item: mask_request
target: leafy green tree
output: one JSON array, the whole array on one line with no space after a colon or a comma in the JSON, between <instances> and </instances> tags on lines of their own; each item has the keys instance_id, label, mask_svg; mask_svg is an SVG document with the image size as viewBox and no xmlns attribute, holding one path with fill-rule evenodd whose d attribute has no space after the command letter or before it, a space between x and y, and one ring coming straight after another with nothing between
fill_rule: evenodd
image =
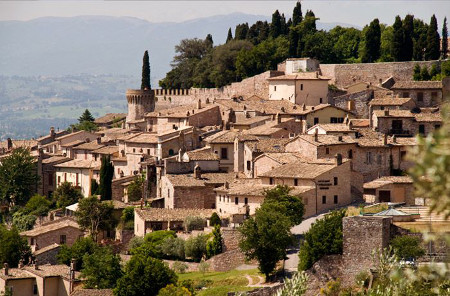
<instances>
[{"instance_id":1,"label":"leafy green tree","mask_svg":"<svg viewBox=\"0 0 450 296\"><path fill-rule=\"evenodd\" d=\"M340 26L337 26L329 31L329 36L332 40L333 44L333 51L336 58L335 62L340 63L350 62L355 61L358 57L358 50L361 39L361 31L357 29L353 28L344 28Z\"/></svg>"},{"instance_id":2,"label":"leafy green tree","mask_svg":"<svg viewBox=\"0 0 450 296\"><path fill-rule=\"evenodd\" d=\"M303 19L301 7L301 3L299 0L296 4L296 5L293 10L292 23L292 24L294 27L301 23Z\"/></svg>"},{"instance_id":3,"label":"leafy green tree","mask_svg":"<svg viewBox=\"0 0 450 296\"><path fill-rule=\"evenodd\" d=\"M131 201L140 201L143 196L144 183L145 179L144 176L140 175L141 176L138 176L128 185L127 190L128 200Z\"/></svg>"},{"instance_id":4,"label":"leafy green tree","mask_svg":"<svg viewBox=\"0 0 450 296\"><path fill-rule=\"evenodd\" d=\"M326 215L321 219L317 220L305 234L304 241L300 244L299 259L299 263L298 270L307 270L317 261L325 255L336 254L342 254L343 247L343 243L342 220L346 213L345 210L338 210Z\"/></svg>"},{"instance_id":5,"label":"leafy green tree","mask_svg":"<svg viewBox=\"0 0 450 296\"><path fill-rule=\"evenodd\" d=\"M426 66L424 65L421 69L421 71L420 76L422 81L426 81L431 80L431 77Z\"/></svg>"},{"instance_id":6,"label":"leafy green tree","mask_svg":"<svg viewBox=\"0 0 450 296\"><path fill-rule=\"evenodd\" d=\"M151 257L147 257L140 255L135 255L130 259L125 268L125 275L117 281L117 285L114 291L114 296L120 296L157 295L160 290L170 284L176 284L177 280L176 274L171 270L160 260Z\"/></svg>"},{"instance_id":7,"label":"leafy green tree","mask_svg":"<svg viewBox=\"0 0 450 296\"><path fill-rule=\"evenodd\" d=\"M229 28L227 35L226 43L231 42L229 41L233 40L233 38L231 28Z\"/></svg>"},{"instance_id":8,"label":"leafy green tree","mask_svg":"<svg viewBox=\"0 0 450 296\"><path fill-rule=\"evenodd\" d=\"M94 289L110 289L115 287L118 281L123 275L120 263L121 260L119 255L115 255L109 247L100 247L95 250L93 254L85 254L83 257L83 266L81 272L82 275L85 279L84 284L85 288Z\"/></svg>"},{"instance_id":9,"label":"leafy green tree","mask_svg":"<svg viewBox=\"0 0 450 296\"><path fill-rule=\"evenodd\" d=\"M160 247L167 238L175 238L176 236L175 231L166 231L160 230L162 231L154 231L145 235L144 239L144 243L136 248L130 250L132 255L143 255L144 257L149 256L157 258L163 258L163 253Z\"/></svg>"},{"instance_id":10,"label":"leafy green tree","mask_svg":"<svg viewBox=\"0 0 450 296\"><path fill-rule=\"evenodd\" d=\"M81 237L70 247L65 244L62 245L59 252L57 256L58 262L62 264L70 265L72 259L75 259L75 262L77 270L81 270L83 265L85 255L90 255L94 254L99 247L90 237Z\"/></svg>"},{"instance_id":11,"label":"leafy green tree","mask_svg":"<svg viewBox=\"0 0 450 296\"><path fill-rule=\"evenodd\" d=\"M431 18L427 33L427 44L426 48L425 55L426 60L435 60L439 59L440 55L440 37L438 31L437 21L435 15L433 14Z\"/></svg>"},{"instance_id":12,"label":"leafy green tree","mask_svg":"<svg viewBox=\"0 0 450 296\"><path fill-rule=\"evenodd\" d=\"M289 37L289 57L296 57L297 55L297 50L299 38L299 34L297 29L296 28L292 28L289 32L288 39Z\"/></svg>"},{"instance_id":13,"label":"leafy green tree","mask_svg":"<svg viewBox=\"0 0 450 296\"><path fill-rule=\"evenodd\" d=\"M374 19L369 25L365 33L365 40L363 54L361 58L361 62L368 63L375 62L380 56L381 29L378 19Z\"/></svg>"},{"instance_id":14,"label":"leafy green tree","mask_svg":"<svg viewBox=\"0 0 450 296\"><path fill-rule=\"evenodd\" d=\"M36 216L29 214L27 214L22 211L18 211L12 214L12 223L17 229L17 230L21 232L33 229L36 220Z\"/></svg>"},{"instance_id":15,"label":"leafy green tree","mask_svg":"<svg viewBox=\"0 0 450 296\"><path fill-rule=\"evenodd\" d=\"M196 236L192 236L185 241L185 256L192 259L197 262L201 262L200 261L206 254L206 246L209 236L207 235L200 234Z\"/></svg>"},{"instance_id":16,"label":"leafy green tree","mask_svg":"<svg viewBox=\"0 0 450 296\"><path fill-rule=\"evenodd\" d=\"M111 202L102 202L95 196L94 196L81 199L78 204L78 208L75 214L77 221L79 225L82 230L88 230L91 237L94 241L97 241L97 238L100 231L112 230L116 224L116 222L113 216L113 212L114 208Z\"/></svg>"},{"instance_id":17,"label":"leafy green tree","mask_svg":"<svg viewBox=\"0 0 450 296\"><path fill-rule=\"evenodd\" d=\"M244 24L239 24L236 26L235 33L235 39L238 40L243 40L247 39L247 37L249 29L248 23L242 23Z\"/></svg>"},{"instance_id":18,"label":"leafy green tree","mask_svg":"<svg viewBox=\"0 0 450 296\"><path fill-rule=\"evenodd\" d=\"M444 61L446 62L442 62L441 67L441 73L442 77L446 77L450 76L450 61Z\"/></svg>"},{"instance_id":19,"label":"leafy green tree","mask_svg":"<svg viewBox=\"0 0 450 296\"><path fill-rule=\"evenodd\" d=\"M416 259L421 256L425 255L425 251L421 245L421 240L419 237L415 237L407 235L402 236L398 236L393 239L390 243L393 249L396 253L396 255L403 259Z\"/></svg>"},{"instance_id":20,"label":"leafy green tree","mask_svg":"<svg viewBox=\"0 0 450 296\"><path fill-rule=\"evenodd\" d=\"M79 200L83 198L83 196L78 188L74 187L70 182L62 182L53 193L53 200L56 204L57 208L64 208L68 206L78 202Z\"/></svg>"},{"instance_id":21,"label":"leafy green tree","mask_svg":"<svg viewBox=\"0 0 450 296\"><path fill-rule=\"evenodd\" d=\"M112 196L112 181L114 174L114 167L110 159L110 158L109 154L108 156L102 156L100 172L100 182L98 190L99 194L100 195L102 200L111 200Z\"/></svg>"},{"instance_id":22,"label":"leafy green tree","mask_svg":"<svg viewBox=\"0 0 450 296\"><path fill-rule=\"evenodd\" d=\"M413 71L413 80L416 81L420 81L421 79L421 69L419 64L415 64Z\"/></svg>"},{"instance_id":23,"label":"leafy green tree","mask_svg":"<svg viewBox=\"0 0 450 296\"><path fill-rule=\"evenodd\" d=\"M401 17L397 15L395 19L395 21L393 25L393 39L391 45L391 56L393 57L394 61L404 61L405 59L403 55L404 51L404 31L402 22Z\"/></svg>"},{"instance_id":24,"label":"leafy green tree","mask_svg":"<svg viewBox=\"0 0 450 296\"><path fill-rule=\"evenodd\" d=\"M403 45L403 51L402 55L404 61L411 61L413 57L413 51L414 43L413 45L414 25L414 16L409 14L407 15L406 15L403 21L403 30L404 34Z\"/></svg>"},{"instance_id":25,"label":"leafy green tree","mask_svg":"<svg viewBox=\"0 0 450 296\"><path fill-rule=\"evenodd\" d=\"M132 206L129 206L124 209L123 209L121 218L120 219L121 224L124 229L134 230L134 209L136 209Z\"/></svg>"},{"instance_id":26,"label":"leafy green tree","mask_svg":"<svg viewBox=\"0 0 450 296\"><path fill-rule=\"evenodd\" d=\"M47 215L50 209L52 202L45 197L38 194L35 194L34 196L29 199L25 206L24 211L29 214L32 215L38 216L38 217Z\"/></svg>"},{"instance_id":27,"label":"leafy green tree","mask_svg":"<svg viewBox=\"0 0 450 296\"><path fill-rule=\"evenodd\" d=\"M286 185L277 185L276 187L265 191L264 196L264 204L270 207L277 205L282 209L282 214L288 218L291 222L291 226L295 225L300 224L303 219L304 210L304 206L302 200L296 196L290 195L291 188Z\"/></svg>"},{"instance_id":28,"label":"leafy green tree","mask_svg":"<svg viewBox=\"0 0 450 296\"><path fill-rule=\"evenodd\" d=\"M174 237L166 237L162 242L160 246L161 252L163 253L163 257L170 259L174 259L183 260L185 259L185 242L182 238Z\"/></svg>"},{"instance_id":29,"label":"leafy green tree","mask_svg":"<svg viewBox=\"0 0 450 296\"><path fill-rule=\"evenodd\" d=\"M415 166L409 171L415 185L416 191L416 195L428 198L431 204L431 210L437 213L441 213L447 217L450 217L450 156L448 152L450 149L450 143L447 138L450 132L450 110L444 106L441 112L443 123L442 127L426 137L427 138L418 137L418 145L414 147L411 153L411 157L415 162Z\"/></svg>"},{"instance_id":30,"label":"leafy green tree","mask_svg":"<svg viewBox=\"0 0 450 296\"><path fill-rule=\"evenodd\" d=\"M69 129L72 132L76 130L82 130L90 132L96 131L98 130L98 126L93 122L87 121L83 121L83 122L76 124L72 124Z\"/></svg>"},{"instance_id":31,"label":"leafy green tree","mask_svg":"<svg viewBox=\"0 0 450 296\"><path fill-rule=\"evenodd\" d=\"M264 273L267 279L274 270L278 261L286 258L286 249L292 242L292 236L290 229L292 224L291 220L271 204L267 204L263 203L261 207L256 210L255 216L247 219L239 229L242 236L239 244L240 248L248 259L256 259L259 264L259 270Z\"/></svg>"},{"instance_id":32,"label":"leafy green tree","mask_svg":"<svg viewBox=\"0 0 450 296\"><path fill-rule=\"evenodd\" d=\"M447 18L445 17L443 22L442 33L441 38L442 36L442 59L446 59L447 58L448 48L448 35L447 22Z\"/></svg>"},{"instance_id":33,"label":"leafy green tree","mask_svg":"<svg viewBox=\"0 0 450 296\"><path fill-rule=\"evenodd\" d=\"M222 253L223 243L223 237L222 237L220 225L216 225L213 229L212 234L212 240L207 241L206 249L206 253L208 258L219 254Z\"/></svg>"},{"instance_id":34,"label":"leafy green tree","mask_svg":"<svg viewBox=\"0 0 450 296\"><path fill-rule=\"evenodd\" d=\"M91 195L95 195L99 193L98 192L99 185L97 181L98 180L92 179L91 178L91 183L90 187Z\"/></svg>"},{"instance_id":35,"label":"leafy green tree","mask_svg":"<svg viewBox=\"0 0 450 296\"><path fill-rule=\"evenodd\" d=\"M18 264L20 259L24 259L26 263L31 255L31 251L26 239L20 236L18 230L13 226L9 231L4 225L0 224L0 262L4 263L8 263L10 267L16 267Z\"/></svg>"},{"instance_id":36,"label":"leafy green tree","mask_svg":"<svg viewBox=\"0 0 450 296\"><path fill-rule=\"evenodd\" d=\"M317 18L315 16L314 12L311 10L307 10L306 14L305 15L305 20L308 19L309 19L309 24L305 27L309 33L314 33L316 30L316 22ZM302 33L307 33L305 32L304 32Z\"/></svg>"},{"instance_id":37,"label":"leafy green tree","mask_svg":"<svg viewBox=\"0 0 450 296\"><path fill-rule=\"evenodd\" d=\"M205 219L201 218L203 217L195 216L189 216L185 218L184 225L186 231L199 230L203 230L205 226Z\"/></svg>"},{"instance_id":38,"label":"leafy green tree","mask_svg":"<svg viewBox=\"0 0 450 296\"><path fill-rule=\"evenodd\" d=\"M380 25L381 30L380 53L380 57L377 61L384 62L393 62L394 60L393 56L392 55L392 47L394 36L394 28L391 26L386 26L383 24Z\"/></svg>"},{"instance_id":39,"label":"leafy green tree","mask_svg":"<svg viewBox=\"0 0 450 296\"><path fill-rule=\"evenodd\" d=\"M11 206L16 205L25 205L36 190L37 185L39 181L39 177L37 174L37 168L35 160L28 149L24 148L17 148L8 156L4 157L0 163L0 202Z\"/></svg>"},{"instance_id":40,"label":"leafy green tree","mask_svg":"<svg viewBox=\"0 0 450 296\"><path fill-rule=\"evenodd\" d=\"M304 57L305 56L311 57L317 59L323 63L331 63L336 61L336 57L333 48L334 45L328 33L324 31L317 31L307 35L303 38L304 46L302 53Z\"/></svg>"},{"instance_id":41,"label":"leafy green tree","mask_svg":"<svg viewBox=\"0 0 450 296\"><path fill-rule=\"evenodd\" d=\"M272 15L272 21L270 25L270 36L275 39L276 38L282 34L282 25L281 16L278 10L276 10Z\"/></svg>"},{"instance_id":42,"label":"leafy green tree","mask_svg":"<svg viewBox=\"0 0 450 296\"><path fill-rule=\"evenodd\" d=\"M437 75L439 74L436 64L433 64L430 70L429 75L432 79L433 78Z\"/></svg>"},{"instance_id":43,"label":"leafy green tree","mask_svg":"<svg viewBox=\"0 0 450 296\"><path fill-rule=\"evenodd\" d=\"M143 57L142 75L141 88L142 90L149 89L147 90L151 89L150 78L150 70L149 55L147 50L146 50Z\"/></svg>"},{"instance_id":44,"label":"leafy green tree","mask_svg":"<svg viewBox=\"0 0 450 296\"><path fill-rule=\"evenodd\" d=\"M95 118L92 116L91 112L87 109L86 108L82 115L78 118L79 123L88 122L94 122Z\"/></svg>"},{"instance_id":45,"label":"leafy green tree","mask_svg":"<svg viewBox=\"0 0 450 296\"><path fill-rule=\"evenodd\" d=\"M414 43L413 52L413 59L417 61L420 61L425 59L425 51L427 44L427 39L428 25L423 22L423 21L418 19L414 19L413 22L414 29L413 32L413 45Z\"/></svg>"},{"instance_id":46,"label":"leafy green tree","mask_svg":"<svg viewBox=\"0 0 450 296\"><path fill-rule=\"evenodd\" d=\"M219 216L215 211L211 216L210 221L210 226L214 226L213 227L217 225L221 226L221 220Z\"/></svg>"}]
</instances>

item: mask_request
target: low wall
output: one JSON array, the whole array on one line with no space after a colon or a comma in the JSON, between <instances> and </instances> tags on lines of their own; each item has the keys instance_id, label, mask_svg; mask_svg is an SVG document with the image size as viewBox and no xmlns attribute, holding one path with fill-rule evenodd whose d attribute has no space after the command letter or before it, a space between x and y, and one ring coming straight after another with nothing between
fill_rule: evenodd
<instances>
[{"instance_id":1,"label":"low wall","mask_svg":"<svg viewBox=\"0 0 450 296\"><path fill-rule=\"evenodd\" d=\"M235 268L246 263L245 256L240 250L236 249L235 250L227 251L218 255L214 256L206 261L209 265L211 271L216 271L223 272L235 269Z\"/></svg>"}]
</instances>

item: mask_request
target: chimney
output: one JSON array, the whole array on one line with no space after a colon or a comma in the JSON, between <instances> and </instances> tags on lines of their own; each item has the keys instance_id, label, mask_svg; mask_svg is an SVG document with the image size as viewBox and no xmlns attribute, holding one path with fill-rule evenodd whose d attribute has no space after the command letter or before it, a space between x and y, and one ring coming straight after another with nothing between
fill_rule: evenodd
<instances>
[{"instance_id":1,"label":"chimney","mask_svg":"<svg viewBox=\"0 0 450 296\"><path fill-rule=\"evenodd\" d=\"M302 104L301 108L302 106L302 111L305 111L306 109L306 108L305 104Z\"/></svg>"},{"instance_id":2,"label":"chimney","mask_svg":"<svg viewBox=\"0 0 450 296\"><path fill-rule=\"evenodd\" d=\"M389 109L385 109L387 110L384 110L384 116L389 116Z\"/></svg>"},{"instance_id":3,"label":"chimney","mask_svg":"<svg viewBox=\"0 0 450 296\"><path fill-rule=\"evenodd\" d=\"M342 164L342 154L338 153L338 155L337 153L335 157L336 161L336 165L338 166Z\"/></svg>"},{"instance_id":4,"label":"chimney","mask_svg":"<svg viewBox=\"0 0 450 296\"><path fill-rule=\"evenodd\" d=\"M350 101L347 101L347 108L350 112L351 111L354 109L354 102L352 100L348 100Z\"/></svg>"},{"instance_id":5,"label":"chimney","mask_svg":"<svg viewBox=\"0 0 450 296\"><path fill-rule=\"evenodd\" d=\"M387 134L384 134L383 137L383 146L386 146L387 144Z\"/></svg>"},{"instance_id":6,"label":"chimney","mask_svg":"<svg viewBox=\"0 0 450 296\"><path fill-rule=\"evenodd\" d=\"M95 140L97 140L97 144L101 144L101 138L99 137Z\"/></svg>"},{"instance_id":7,"label":"chimney","mask_svg":"<svg viewBox=\"0 0 450 296\"><path fill-rule=\"evenodd\" d=\"M7 150L11 150L13 145L12 146L12 142L11 138L7 138Z\"/></svg>"},{"instance_id":8,"label":"chimney","mask_svg":"<svg viewBox=\"0 0 450 296\"><path fill-rule=\"evenodd\" d=\"M201 103L201 99L199 99L197 103L197 109L201 109L202 108Z\"/></svg>"},{"instance_id":9,"label":"chimney","mask_svg":"<svg viewBox=\"0 0 450 296\"><path fill-rule=\"evenodd\" d=\"M73 258L71 260L70 266L70 270L72 271L76 271L76 260L77 259Z\"/></svg>"},{"instance_id":10,"label":"chimney","mask_svg":"<svg viewBox=\"0 0 450 296\"><path fill-rule=\"evenodd\" d=\"M318 130L316 127L314 134L314 141L317 142L318 142Z\"/></svg>"},{"instance_id":11,"label":"chimney","mask_svg":"<svg viewBox=\"0 0 450 296\"><path fill-rule=\"evenodd\" d=\"M39 264L38 259L35 259L34 262L35 270L39 270Z\"/></svg>"},{"instance_id":12,"label":"chimney","mask_svg":"<svg viewBox=\"0 0 450 296\"><path fill-rule=\"evenodd\" d=\"M18 266L19 268L23 268L24 266L24 261L25 260L21 259L20 258Z\"/></svg>"},{"instance_id":13,"label":"chimney","mask_svg":"<svg viewBox=\"0 0 450 296\"><path fill-rule=\"evenodd\" d=\"M393 143L397 143L396 137L394 134L392 137L392 141Z\"/></svg>"},{"instance_id":14,"label":"chimney","mask_svg":"<svg viewBox=\"0 0 450 296\"><path fill-rule=\"evenodd\" d=\"M201 169L199 165L197 164L199 163L197 163L194 168L194 178L197 179L201 179Z\"/></svg>"},{"instance_id":15,"label":"chimney","mask_svg":"<svg viewBox=\"0 0 450 296\"><path fill-rule=\"evenodd\" d=\"M229 189L229 184L227 180L224 185L225 189Z\"/></svg>"},{"instance_id":16,"label":"chimney","mask_svg":"<svg viewBox=\"0 0 450 296\"><path fill-rule=\"evenodd\" d=\"M281 117L279 113L277 113L276 116L276 120L279 125L281 122Z\"/></svg>"},{"instance_id":17,"label":"chimney","mask_svg":"<svg viewBox=\"0 0 450 296\"><path fill-rule=\"evenodd\" d=\"M4 263L4 275L7 276L9 275L9 267L8 263Z\"/></svg>"},{"instance_id":18,"label":"chimney","mask_svg":"<svg viewBox=\"0 0 450 296\"><path fill-rule=\"evenodd\" d=\"M52 127L50 129L50 136L53 140L55 137L55 129L56 128Z\"/></svg>"}]
</instances>

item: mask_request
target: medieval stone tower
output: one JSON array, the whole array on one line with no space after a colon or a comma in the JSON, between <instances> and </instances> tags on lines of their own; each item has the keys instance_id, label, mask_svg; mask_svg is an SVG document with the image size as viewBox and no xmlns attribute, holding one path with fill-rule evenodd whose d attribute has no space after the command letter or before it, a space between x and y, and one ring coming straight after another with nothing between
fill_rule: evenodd
<instances>
[{"instance_id":1,"label":"medieval stone tower","mask_svg":"<svg viewBox=\"0 0 450 296\"><path fill-rule=\"evenodd\" d=\"M137 89L128 89L126 92L126 96L128 104L128 113L126 119L126 123L133 122L143 119L145 114L149 112L153 112L155 108L154 90L150 89L143 89L145 90Z\"/></svg>"}]
</instances>

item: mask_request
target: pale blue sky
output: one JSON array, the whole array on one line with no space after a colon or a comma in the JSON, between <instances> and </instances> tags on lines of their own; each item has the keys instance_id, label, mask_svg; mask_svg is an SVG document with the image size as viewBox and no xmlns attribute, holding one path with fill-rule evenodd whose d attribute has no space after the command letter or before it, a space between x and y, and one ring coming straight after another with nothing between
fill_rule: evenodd
<instances>
[{"instance_id":1,"label":"pale blue sky","mask_svg":"<svg viewBox=\"0 0 450 296\"><path fill-rule=\"evenodd\" d=\"M276 8L290 17L296 0L276 1L210 1L203 1L0 1L0 20L28 20L45 16L61 16L65 17L81 15L95 15L128 16L144 19L153 22L162 22L166 21L179 22L202 17L239 12L260 15L270 15ZM383 23L392 24L396 14L403 16L410 13L428 22L434 12L438 19L439 27L441 27L444 16L450 17L450 1L446 0L438 1L392 1L388 0L382 1L343 1L307 0L302 2L303 13L308 9L312 9L322 22L340 22L363 26L377 16Z\"/></svg>"}]
</instances>

